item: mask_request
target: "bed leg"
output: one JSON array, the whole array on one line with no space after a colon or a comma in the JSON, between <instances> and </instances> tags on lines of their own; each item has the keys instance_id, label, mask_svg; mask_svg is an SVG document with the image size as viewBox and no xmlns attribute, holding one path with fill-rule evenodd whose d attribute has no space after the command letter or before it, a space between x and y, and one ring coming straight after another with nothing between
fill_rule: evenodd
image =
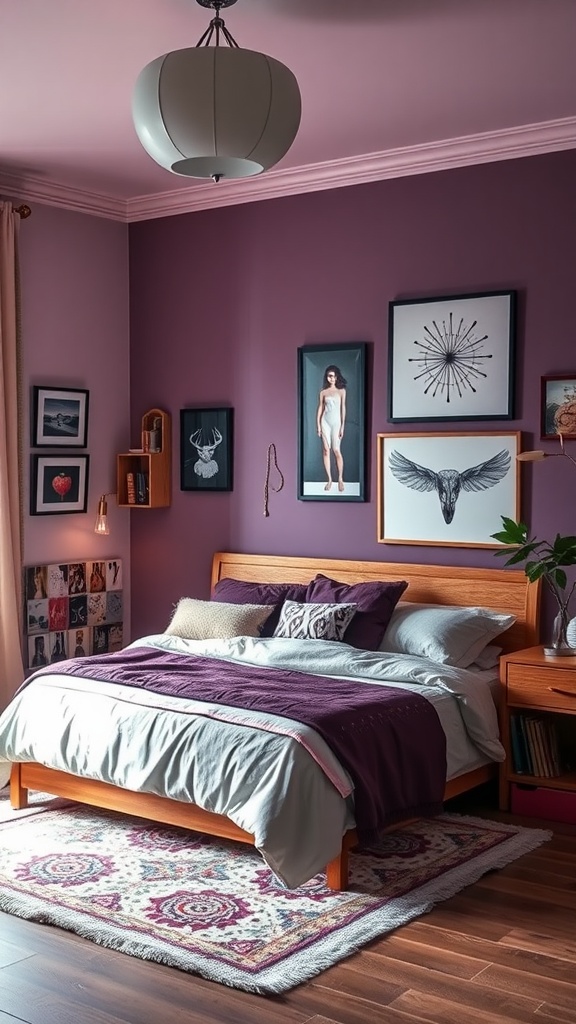
<instances>
[{"instance_id":1,"label":"bed leg","mask_svg":"<svg viewBox=\"0 0 576 1024\"><path fill-rule=\"evenodd\" d=\"M20 763L13 763L11 770L10 781L10 804L13 809L22 809L28 807L28 789L22 785L21 778L21 767Z\"/></svg>"},{"instance_id":2,"label":"bed leg","mask_svg":"<svg viewBox=\"0 0 576 1024\"><path fill-rule=\"evenodd\" d=\"M327 876L327 885L329 889L337 891L346 891L348 888L348 874L349 860L348 849L343 848L339 856L333 859L327 866L326 872Z\"/></svg>"}]
</instances>

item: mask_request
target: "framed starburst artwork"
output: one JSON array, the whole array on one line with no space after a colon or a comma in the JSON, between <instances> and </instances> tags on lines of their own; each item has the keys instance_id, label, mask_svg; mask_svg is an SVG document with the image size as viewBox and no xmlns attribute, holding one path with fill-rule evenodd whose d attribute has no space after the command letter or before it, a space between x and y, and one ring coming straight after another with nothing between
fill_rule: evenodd
<instances>
[{"instance_id":1,"label":"framed starburst artwork","mask_svg":"<svg viewBox=\"0 0 576 1024\"><path fill-rule=\"evenodd\" d=\"M516 291L495 291L435 298L395 300L389 304L388 416L389 422L468 420L503 420L513 418L514 386L514 354L516 311Z\"/></svg>"},{"instance_id":2,"label":"framed starburst artwork","mask_svg":"<svg viewBox=\"0 0 576 1024\"><path fill-rule=\"evenodd\" d=\"M503 546L491 536L500 528L502 515L517 521L520 517L519 467L517 460L521 437L520 432L475 431L469 432L390 433L377 435L378 501L378 543L456 546L476 548L497 548Z\"/></svg>"}]
</instances>

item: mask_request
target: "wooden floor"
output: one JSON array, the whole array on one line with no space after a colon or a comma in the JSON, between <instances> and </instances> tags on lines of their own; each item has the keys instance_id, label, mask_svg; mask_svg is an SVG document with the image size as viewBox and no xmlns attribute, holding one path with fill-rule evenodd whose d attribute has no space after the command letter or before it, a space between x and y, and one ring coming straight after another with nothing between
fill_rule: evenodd
<instances>
[{"instance_id":1,"label":"wooden floor","mask_svg":"<svg viewBox=\"0 0 576 1024\"><path fill-rule=\"evenodd\" d=\"M263 997L240 992L173 969L145 962L100 947L67 932L0 914L0 1024L227 1024L416 1024L505 1024L519 1022L576 1024L576 826L556 826L553 841L502 870L488 875L421 918L372 943L353 956L281 997ZM492 794L485 792L472 806L455 805L453 809L528 825L542 824L492 812Z\"/></svg>"}]
</instances>

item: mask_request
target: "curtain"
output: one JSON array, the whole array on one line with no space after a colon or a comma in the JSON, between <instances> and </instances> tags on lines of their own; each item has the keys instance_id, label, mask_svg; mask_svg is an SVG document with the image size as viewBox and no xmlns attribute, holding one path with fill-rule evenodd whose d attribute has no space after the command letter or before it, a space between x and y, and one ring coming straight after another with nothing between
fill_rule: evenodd
<instances>
[{"instance_id":1,"label":"curtain","mask_svg":"<svg viewBox=\"0 0 576 1024\"><path fill-rule=\"evenodd\" d=\"M8 201L0 201L0 711L6 706L24 677L21 646L22 505L21 494L19 411L19 306L18 239L20 215Z\"/></svg>"}]
</instances>

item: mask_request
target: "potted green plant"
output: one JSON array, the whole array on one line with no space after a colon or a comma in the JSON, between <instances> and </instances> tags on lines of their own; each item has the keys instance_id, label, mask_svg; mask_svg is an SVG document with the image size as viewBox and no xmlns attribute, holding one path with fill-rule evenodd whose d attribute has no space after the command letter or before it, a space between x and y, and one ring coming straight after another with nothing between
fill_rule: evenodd
<instances>
[{"instance_id":1,"label":"potted green plant","mask_svg":"<svg viewBox=\"0 0 576 1024\"><path fill-rule=\"evenodd\" d=\"M491 536L507 547L494 553L498 556L508 556L505 566L524 564L524 571L530 581L542 580L552 594L558 607L554 622L551 646L545 648L546 654L559 655L574 655L576 651L568 642L567 630L570 619L569 606L576 587L576 580L570 584L565 568L576 565L576 536L557 534L553 542L530 536L526 524L501 516L503 529ZM576 460L565 451L564 438L559 434L561 452L548 454L543 451L528 451L517 456L519 461L538 461L551 457L565 457L576 466ZM515 550L510 554L510 547Z\"/></svg>"}]
</instances>

